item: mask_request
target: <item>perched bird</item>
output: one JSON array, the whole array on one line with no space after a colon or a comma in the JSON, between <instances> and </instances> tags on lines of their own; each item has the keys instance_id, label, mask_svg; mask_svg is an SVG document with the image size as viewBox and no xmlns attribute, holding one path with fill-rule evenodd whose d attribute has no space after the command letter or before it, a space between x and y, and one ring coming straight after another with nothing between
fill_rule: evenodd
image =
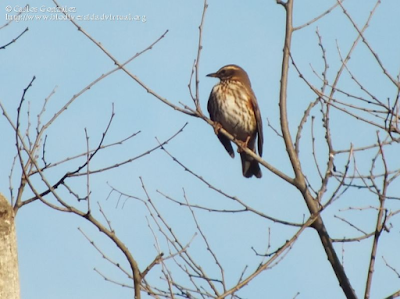
<instances>
[{"instance_id":1,"label":"perched bird","mask_svg":"<svg viewBox=\"0 0 400 299\"><path fill-rule=\"evenodd\" d=\"M216 72L206 75L210 77L220 78L220 82L214 86L210 94L207 108L210 115L211 120L215 122L215 131L220 141L233 159L234 153L230 140L218 131L223 128L238 140L242 141L244 145L254 152L256 152L255 147L256 138L258 134L258 153L262 157L263 135L262 120L256 97L252 90L250 81L246 72L240 67L236 65L226 65ZM254 175L259 179L262 175L261 170L257 161L243 151L237 149L241 157L243 177L249 178Z\"/></svg>"}]
</instances>

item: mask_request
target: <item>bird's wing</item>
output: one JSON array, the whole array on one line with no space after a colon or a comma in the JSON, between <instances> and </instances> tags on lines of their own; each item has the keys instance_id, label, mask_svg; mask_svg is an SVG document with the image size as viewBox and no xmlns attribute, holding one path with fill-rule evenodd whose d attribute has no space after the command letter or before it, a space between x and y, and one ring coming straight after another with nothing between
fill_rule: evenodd
<instances>
[{"instance_id":1,"label":"bird's wing","mask_svg":"<svg viewBox=\"0 0 400 299\"><path fill-rule=\"evenodd\" d=\"M263 148L263 128L262 119L260 111L256 97L254 94L255 93L251 91L250 93L251 95L251 101L254 111L256 119L257 124L258 138L258 153L261 157L262 156Z\"/></svg>"},{"instance_id":2,"label":"bird's wing","mask_svg":"<svg viewBox=\"0 0 400 299\"><path fill-rule=\"evenodd\" d=\"M231 143L230 140L221 133L218 133L217 136L220 141L226 150L232 158L235 156L234 151ZM210 115L210 119L213 121L216 121L214 113L213 113L215 110L213 106L215 105L215 100L213 94L213 92L211 91L208 102L207 109Z\"/></svg>"},{"instance_id":3,"label":"bird's wing","mask_svg":"<svg viewBox=\"0 0 400 299\"><path fill-rule=\"evenodd\" d=\"M218 136L218 138L223 145L226 150L233 159L235 155L233 148L231 143L230 140L221 133L219 133Z\"/></svg>"}]
</instances>

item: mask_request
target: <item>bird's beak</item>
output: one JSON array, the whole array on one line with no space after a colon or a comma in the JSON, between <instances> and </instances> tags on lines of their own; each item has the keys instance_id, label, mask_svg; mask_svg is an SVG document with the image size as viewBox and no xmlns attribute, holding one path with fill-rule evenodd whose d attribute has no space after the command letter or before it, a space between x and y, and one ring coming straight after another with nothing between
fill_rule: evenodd
<instances>
[{"instance_id":1,"label":"bird's beak","mask_svg":"<svg viewBox=\"0 0 400 299\"><path fill-rule=\"evenodd\" d=\"M218 78L217 73L212 73L205 75L208 77L216 77L217 79L217 76Z\"/></svg>"}]
</instances>

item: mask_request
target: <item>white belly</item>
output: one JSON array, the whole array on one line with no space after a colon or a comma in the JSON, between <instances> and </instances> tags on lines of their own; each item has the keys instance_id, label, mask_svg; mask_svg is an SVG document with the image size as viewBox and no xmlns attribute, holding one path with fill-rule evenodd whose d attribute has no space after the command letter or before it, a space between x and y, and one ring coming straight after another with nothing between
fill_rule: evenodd
<instances>
[{"instance_id":1,"label":"white belly","mask_svg":"<svg viewBox=\"0 0 400 299\"><path fill-rule=\"evenodd\" d=\"M218 110L219 112L216 118L223 128L240 140L245 141L247 137L253 135L256 130L256 122L254 112L253 110L248 108L247 100L248 94L246 93L240 93L235 90L229 89L222 85L216 85L213 91L219 93L218 90L220 88L224 89L225 98L220 99L216 99L214 104L218 106Z\"/></svg>"}]
</instances>

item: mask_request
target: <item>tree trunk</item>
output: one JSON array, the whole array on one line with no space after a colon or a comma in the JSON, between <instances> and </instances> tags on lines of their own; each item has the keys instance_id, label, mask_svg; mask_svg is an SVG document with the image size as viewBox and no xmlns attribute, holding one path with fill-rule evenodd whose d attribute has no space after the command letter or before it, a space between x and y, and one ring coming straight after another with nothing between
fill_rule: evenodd
<instances>
[{"instance_id":1,"label":"tree trunk","mask_svg":"<svg viewBox=\"0 0 400 299\"><path fill-rule=\"evenodd\" d=\"M0 299L20 299L20 291L19 278L18 265L17 248L14 211L9 203L0 192Z\"/></svg>"}]
</instances>

